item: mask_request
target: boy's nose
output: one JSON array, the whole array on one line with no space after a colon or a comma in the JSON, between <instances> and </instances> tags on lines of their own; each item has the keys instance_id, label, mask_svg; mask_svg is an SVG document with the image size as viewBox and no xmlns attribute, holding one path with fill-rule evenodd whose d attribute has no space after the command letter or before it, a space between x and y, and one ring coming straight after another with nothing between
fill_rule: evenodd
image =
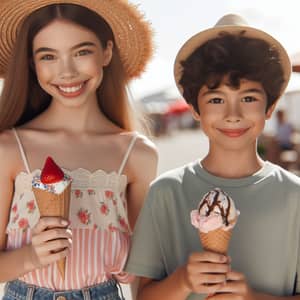
<instances>
[{"instance_id":1,"label":"boy's nose","mask_svg":"<svg viewBox=\"0 0 300 300\"><path fill-rule=\"evenodd\" d=\"M226 118L226 120L227 122L236 123L241 121L241 118L237 116L230 116Z\"/></svg>"},{"instance_id":2,"label":"boy's nose","mask_svg":"<svg viewBox=\"0 0 300 300\"><path fill-rule=\"evenodd\" d=\"M230 104L227 108L226 119L227 122L231 122L235 123L236 122L240 122L242 117L241 116L240 109L238 105L234 105Z\"/></svg>"}]
</instances>

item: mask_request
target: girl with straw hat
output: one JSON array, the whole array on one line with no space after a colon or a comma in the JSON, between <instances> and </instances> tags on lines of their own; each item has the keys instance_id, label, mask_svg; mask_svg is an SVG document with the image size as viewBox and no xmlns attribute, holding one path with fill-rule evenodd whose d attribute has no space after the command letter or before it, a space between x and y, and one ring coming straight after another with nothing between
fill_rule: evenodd
<instances>
[{"instance_id":1,"label":"girl with straw hat","mask_svg":"<svg viewBox=\"0 0 300 300\"><path fill-rule=\"evenodd\" d=\"M1 198L0 221L0 282L7 282L4 299L121 299L118 290L119 282L128 283L134 278L123 271L130 244L130 236L149 184L156 174L157 155L154 145L145 137L135 131L135 115L128 100L126 89L128 82L142 73L152 53L151 30L148 23L134 6L124 0L2 0L0 4L0 76L5 79L0 104L0 182ZM41 217L32 189L32 179L41 174L41 168L46 156L52 156L65 173L72 178L71 202L68 220L57 217ZM64 280L59 274L56 261L66 257Z\"/></svg>"}]
</instances>

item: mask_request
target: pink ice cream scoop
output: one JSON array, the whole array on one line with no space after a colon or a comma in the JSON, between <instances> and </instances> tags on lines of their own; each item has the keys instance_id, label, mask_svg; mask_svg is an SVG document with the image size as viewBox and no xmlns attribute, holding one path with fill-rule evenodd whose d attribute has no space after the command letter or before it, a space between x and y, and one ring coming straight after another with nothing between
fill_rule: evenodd
<instances>
[{"instance_id":1,"label":"pink ice cream scoop","mask_svg":"<svg viewBox=\"0 0 300 300\"><path fill-rule=\"evenodd\" d=\"M240 213L236 208L234 202L231 197L226 194L225 192L218 188L216 188L204 195L199 204L197 209L191 211L191 222L193 226L197 228L201 232L206 233L218 229L222 229L227 231L235 226L237 218Z\"/></svg>"},{"instance_id":2,"label":"pink ice cream scoop","mask_svg":"<svg viewBox=\"0 0 300 300\"><path fill-rule=\"evenodd\" d=\"M226 255L228 250L229 243L232 233L232 229L235 225L240 212L236 208L233 199L218 187L209 192L201 199L197 209L191 211L191 224L198 229L198 233L203 249Z\"/></svg>"}]
</instances>

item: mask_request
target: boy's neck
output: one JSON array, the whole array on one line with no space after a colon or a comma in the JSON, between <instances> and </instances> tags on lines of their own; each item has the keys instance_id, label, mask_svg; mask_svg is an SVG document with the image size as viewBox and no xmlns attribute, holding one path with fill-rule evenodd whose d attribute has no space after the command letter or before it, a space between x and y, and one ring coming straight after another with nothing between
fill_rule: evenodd
<instances>
[{"instance_id":1,"label":"boy's neck","mask_svg":"<svg viewBox=\"0 0 300 300\"><path fill-rule=\"evenodd\" d=\"M264 161L260 158L256 152L251 154L233 153L227 153L224 157L224 152L222 156L213 154L210 152L201 162L203 168L207 171L213 175L224 178L241 178L253 175L263 167Z\"/></svg>"}]
</instances>

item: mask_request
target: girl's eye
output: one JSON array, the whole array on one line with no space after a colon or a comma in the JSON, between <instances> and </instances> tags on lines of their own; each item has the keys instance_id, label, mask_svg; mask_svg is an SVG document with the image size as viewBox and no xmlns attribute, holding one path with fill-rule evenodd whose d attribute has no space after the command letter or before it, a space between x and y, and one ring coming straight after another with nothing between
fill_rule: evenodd
<instances>
[{"instance_id":1,"label":"girl's eye","mask_svg":"<svg viewBox=\"0 0 300 300\"><path fill-rule=\"evenodd\" d=\"M76 54L76 56L82 56L87 55L92 53L92 51L87 49L85 49L78 51Z\"/></svg>"},{"instance_id":2,"label":"girl's eye","mask_svg":"<svg viewBox=\"0 0 300 300\"><path fill-rule=\"evenodd\" d=\"M207 102L210 103L215 104L219 104L224 103L224 100L220 98L214 98L212 99L211 99Z\"/></svg>"},{"instance_id":3,"label":"girl's eye","mask_svg":"<svg viewBox=\"0 0 300 300\"><path fill-rule=\"evenodd\" d=\"M256 98L255 98L251 96L247 96L243 98L242 97L242 102L252 102L256 101Z\"/></svg>"},{"instance_id":4,"label":"girl's eye","mask_svg":"<svg viewBox=\"0 0 300 300\"><path fill-rule=\"evenodd\" d=\"M44 55L39 59L42 60L53 60L54 59L54 55L48 54Z\"/></svg>"}]
</instances>

